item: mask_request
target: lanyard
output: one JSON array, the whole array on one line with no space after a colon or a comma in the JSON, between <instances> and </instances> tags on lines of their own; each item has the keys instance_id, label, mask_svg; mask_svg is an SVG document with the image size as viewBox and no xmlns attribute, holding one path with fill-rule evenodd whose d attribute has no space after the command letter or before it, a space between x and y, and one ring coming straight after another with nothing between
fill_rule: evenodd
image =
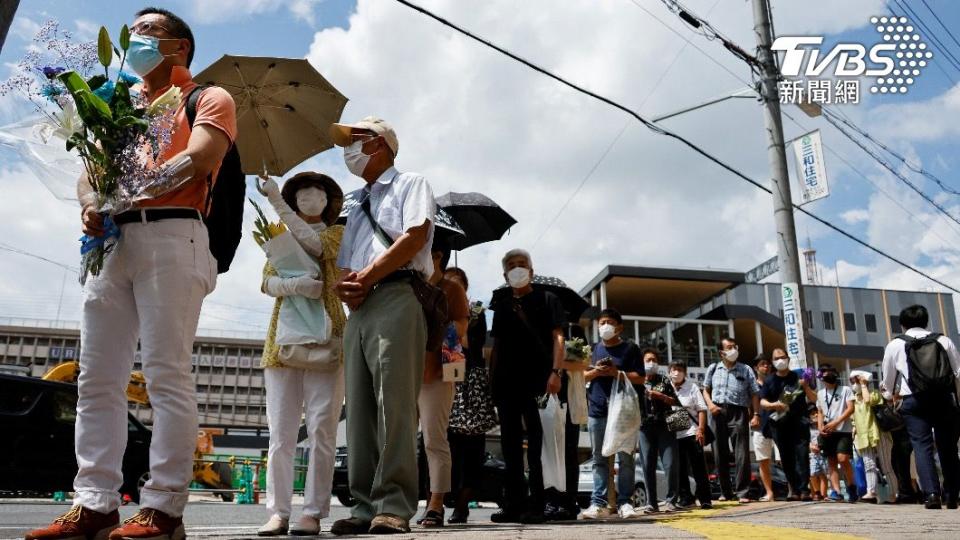
<instances>
[{"instance_id":1,"label":"lanyard","mask_svg":"<svg viewBox=\"0 0 960 540\"><path fill-rule=\"evenodd\" d=\"M837 396L838 391L841 390L839 384L835 389L831 398L828 398L826 394L826 388L824 394L824 400L827 406L827 413L832 421L833 417L832 404L836 402Z\"/></svg>"}]
</instances>

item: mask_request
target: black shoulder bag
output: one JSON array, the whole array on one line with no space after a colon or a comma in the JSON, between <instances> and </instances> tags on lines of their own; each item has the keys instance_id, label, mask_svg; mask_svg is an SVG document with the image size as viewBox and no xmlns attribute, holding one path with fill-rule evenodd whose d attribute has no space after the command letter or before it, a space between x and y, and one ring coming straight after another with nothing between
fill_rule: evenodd
<instances>
[{"instance_id":1,"label":"black shoulder bag","mask_svg":"<svg viewBox=\"0 0 960 540\"><path fill-rule=\"evenodd\" d=\"M411 286L415 296L421 305L426 321L427 331L426 352L436 352L440 350L445 334L446 327L449 321L447 300L443 290L423 279L419 272L411 271ZM388 248L395 242L376 221L373 217L370 207L369 196L360 205L380 241Z\"/></svg>"}]
</instances>

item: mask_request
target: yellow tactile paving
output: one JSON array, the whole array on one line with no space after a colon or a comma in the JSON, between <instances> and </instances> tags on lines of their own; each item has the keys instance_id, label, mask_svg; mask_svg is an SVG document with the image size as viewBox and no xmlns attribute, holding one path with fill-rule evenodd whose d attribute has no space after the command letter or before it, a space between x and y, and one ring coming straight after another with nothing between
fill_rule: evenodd
<instances>
[{"instance_id":1,"label":"yellow tactile paving","mask_svg":"<svg viewBox=\"0 0 960 540\"><path fill-rule=\"evenodd\" d=\"M738 506L736 503L720 504L718 508L707 510L696 510L684 513L673 517L657 520L657 524L700 535L709 540L744 540L786 538L793 540L863 540L864 537L846 534L819 531L790 527L784 527L728 521L715 518L711 519L703 519L721 514L729 514L725 510Z\"/></svg>"}]
</instances>

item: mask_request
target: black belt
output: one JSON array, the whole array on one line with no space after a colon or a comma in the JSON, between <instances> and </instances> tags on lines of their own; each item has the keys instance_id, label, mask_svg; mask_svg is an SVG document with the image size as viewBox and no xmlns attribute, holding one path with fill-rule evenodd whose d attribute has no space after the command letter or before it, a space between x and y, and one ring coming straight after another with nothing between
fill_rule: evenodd
<instances>
[{"instance_id":1,"label":"black belt","mask_svg":"<svg viewBox=\"0 0 960 540\"><path fill-rule=\"evenodd\" d=\"M140 222L144 223L170 219L189 219L200 220L201 218L199 211L195 209L179 208L169 208L167 209L152 209L132 210L115 215L112 219L118 225Z\"/></svg>"},{"instance_id":2,"label":"black belt","mask_svg":"<svg viewBox=\"0 0 960 540\"><path fill-rule=\"evenodd\" d=\"M379 281L377 285L382 285L387 283L413 279L415 275L413 270L398 270L393 272Z\"/></svg>"}]
</instances>

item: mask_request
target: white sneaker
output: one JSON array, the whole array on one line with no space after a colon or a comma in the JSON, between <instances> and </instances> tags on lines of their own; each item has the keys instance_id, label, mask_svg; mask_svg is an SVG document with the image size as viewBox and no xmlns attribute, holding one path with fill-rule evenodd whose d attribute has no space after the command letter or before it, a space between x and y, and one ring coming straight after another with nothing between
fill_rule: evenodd
<instances>
[{"instance_id":1,"label":"white sneaker","mask_svg":"<svg viewBox=\"0 0 960 540\"><path fill-rule=\"evenodd\" d=\"M289 529L289 534L295 536L305 536L318 535L320 532L320 527L319 520L314 517L304 515L300 517L297 523Z\"/></svg>"},{"instance_id":2,"label":"white sneaker","mask_svg":"<svg viewBox=\"0 0 960 540\"><path fill-rule=\"evenodd\" d=\"M607 518L611 516L611 510L605 506L601 507L591 503L591 506L582 512L581 515L582 519L591 520Z\"/></svg>"},{"instance_id":3,"label":"white sneaker","mask_svg":"<svg viewBox=\"0 0 960 540\"><path fill-rule=\"evenodd\" d=\"M283 536L287 535L288 529L288 519L281 518L277 515L273 515L268 522L258 529L257 536Z\"/></svg>"},{"instance_id":4,"label":"white sneaker","mask_svg":"<svg viewBox=\"0 0 960 540\"><path fill-rule=\"evenodd\" d=\"M641 514L638 514L632 505L628 503L623 503L625 504L620 505L618 512L620 519L632 519L637 517Z\"/></svg>"}]
</instances>

